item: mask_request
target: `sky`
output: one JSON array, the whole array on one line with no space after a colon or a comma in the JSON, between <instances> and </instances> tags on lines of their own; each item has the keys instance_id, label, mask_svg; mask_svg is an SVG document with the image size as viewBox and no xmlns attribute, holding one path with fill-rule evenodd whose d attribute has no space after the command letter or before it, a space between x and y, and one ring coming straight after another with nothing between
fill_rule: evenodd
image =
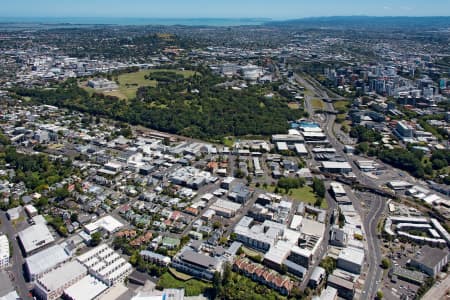
<instances>
[{"instance_id":1,"label":"sky","mask_svg":"<svg viewBox=\"0 0 450 300\"><path fill-rule=\"evenodd\" d=\"M321 0L182 0L0 0L0 17L96 17L173 18L256 18L287 19L322 16L343 16L358 15L381 16L450 16L450 0Z\"/></svg>"}]
</instances>

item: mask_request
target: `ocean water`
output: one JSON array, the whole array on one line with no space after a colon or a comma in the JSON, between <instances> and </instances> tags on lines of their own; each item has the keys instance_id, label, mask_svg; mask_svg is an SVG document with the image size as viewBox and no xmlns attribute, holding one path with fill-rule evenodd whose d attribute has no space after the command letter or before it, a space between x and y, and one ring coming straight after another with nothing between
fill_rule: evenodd
<instances>
[{"instance_id":1,"label":"ocean water","mask_svg":"<svg viewBox=\"0 0 450 300\"><path fill-rule=\"evenodd\" d=\"M260 25L266 22L270 21L270 19L260 18L244 18L240 19L226 18L126 18L78 17L52 18L36 17L0 17L0 25L13 24L20 24L24 25L31 24L48 25L73 26L79 25L83 26L92 25L120 25L124 26L143 25L158 25L169 26L173 25L196 26L233 26L256 25Z\"/></svg>"}]
</instances>

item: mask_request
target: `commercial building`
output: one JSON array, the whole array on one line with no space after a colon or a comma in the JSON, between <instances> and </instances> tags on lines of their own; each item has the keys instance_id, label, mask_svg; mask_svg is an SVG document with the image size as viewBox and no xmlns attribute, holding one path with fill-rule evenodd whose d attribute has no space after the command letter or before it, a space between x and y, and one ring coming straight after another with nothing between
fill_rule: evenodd
<instances>
[{"instance_id":1,"label":"commercial building","mask_svg":"<svg viewBox=\"0 0 450 300\"><path fill-rule=\"evenodd\" d=\"M103 244L77 257L77 260L89 269L89 273L107 285L111 286L119 282L123 282L128 275L133 271L132 266L123 258L107 245Z\"/></svg>"},{"instance_id":2,"label":"commercial building","mask_svg":"<svg viewBox=\"0 0 450 300\"><path fill-rule=\"evenodd\" d=\"M330 286L334 288L338 291L338 296L342 298L350 300L353 299L355 293L354 288L354 283L352 282L336 276L334 275L329 275L327 281L328 286Z\"/></svg>"},{"instance_id":3,"label":"commercial building","mask_svg":"<svg viewBox=\"0 0 450 300\"><path fill-rule=\"evenodd\" d=\"M229 198L238 203L244 204L249 200L252 195L252 192L248 187L241 183L238 183L232 187L230 192L228 195Z\"/></svg>"},{"instance_id":4,"label":"commercial building","mask_svg":"<svg viewBox=\"0 0 450 300\"><path fill-rule=\"evenodd\" d=\"M76 283L64 290L64 294L63 298L69 300L86 300L97 299L102 293L108 289L108 286L91 275L87 275L80 280Z\"/></svg>"},{"instance_id":5,"label":"commercial building","mask_svg":"<svg viewBox=\"0 0 450 300\"><path fill-rule=\"evenodd\" d=\"M10 254L9 247L9 243L8 239L6 235L1 235L0 238L0 270L5 268L9 266L9 260Z\"/></svg>"},{"instance_id":6,"label":"commercial building","mask_svg":"<svg viewBox=\"0 0 450 300\"><path fill-rule=\"evenodd\" d=\"M449 253L445 251L438 248L433 248L429 246L424 246L417 254L413 259L411 259L410 265L417 268L422 271L428 275L433 277L437 276L444 266L448 263L448 259Z\"/></svg>"},{"instance_id":7,"label":"commercial building","mask_svg":"<svg viewBox=\"0 0 450 300\"><path fill-rule=\"evenodd\" d=\"M25 262L26 268L26 272L29 280L34 281L38 278L56 268L70 259L70 257L63 247L59 245L55 245L26 258Z\"/></svg>"},{"instance_id":8,"label":"commercial building","mask_svg":"<svg viewBox=\"0 0 450 300\"><path fill-rule=\"evenodd\" d=\"M71 261L50 272L39 278L35 284L34 290L39 299L50 300L57 299L62 296L64 290L77 282L83 278L87 273L87 269L81 264L77 261Z\"/></svg>"},{"instance_id":9,"label":"commercial building","mask_svg":"<svg viewBox=\"0 0 450 300\"><path fill-rule=\"evenodd\" d=\"M108 215L92 223L88 224L85 226L85 230L88 234L92 234L100 230L103 230L110 234L112 234L116 232L123 227L123 224L113 217Z\"/></svg>"},{"instance_id":10,"label":"commercial building","mask_svg":"<svg viewBox=\"0 0 450 300\"><path fill-rule=\"evenodd\" d=\"M215 272L222 273L222 262L219 258L210 256L199 252L195 251L189 247L186 247L181 251L173 258L172 262L172 266L179 271L192 275L199 278L208 280L212 280Z\"/></svg>"},{"instance_id":11,"label":"commercial building","mask_svg":"<svg viewBox=\"0 0 450 300\"><path fill-rule=\"evenodd\" d=\"M338 298L338 290L330 286L327 286L326 289L322 290L322 292L318 298L317 296L317 300L337 300Z\"/></svg>"},{"instance_id":12,"label":"commercial building","mask_svg":"<svg viewBox=\"0 0 450 300\"><path fill-rule=\"evenodd\" d=\"M326 270L323 268L318 266L314 268L312 272L308 282L308 286L314 289L321 284L326 275Z\"/></svg>"},{"instance_id":13,"label":"commercial building","mask_svg":"<svg viewBox=\"0 0 450 300\"><path fill-rule=\"evenodd\" d=\"M22 231L18 233L18 236L25 254L28 255L35 253L37 250L42 248L54 242L55 240L46 225L42 224L38 224L31 226Z\"/></svg>"},{"instance_id":14,"label":"commercial building","mask_svg":"<svg viewBox=\"0 0 450 300\"><path fill-rule=\"evenodd\" d=\"M247 217L245 216L239 221L234 230L238 240L247 246L263 252L267 252L275 243L278 238L282 235L285 226L281 224L266 220L263 224L257 224L250 227L253 222L253 218Z\"/></svg>"},{"instance_id":15,"label":"commercial building","mask_svg":"<svg viewBox=\"0 0 450 300\"><path fill-rule=\"evenodd\" d=\"M234 217L236 213L242 206L241 204L229 201L228 200L218 199L214 204L210 206L210 209L214 210L216 215L221 216L228 218L230 218Z\"/></svg>"},{"instance_id":16,"label":"commercial building","mask_svg":"<svg viewBox=\"0 0 450 300\"><path fill-rule=\"evenodd\" d=\"M341 162L327 161L323 161L322 164L322 169L324 172L335 173L349 173L353 170L352 169L351 165L347 162Z\"/></svg>"},{"instance_id":17,"label":"commercial building","mask_svg":"<svg viewBox=\"0 0 450 300\"><path fill-rule=\"evenodd\" d=\"M303 248L301 248L297 246L293 246L290 250L290 254L288 258L291 261L306 268L308 268L310 265L312 261L312 254L311 250Z\"/></svg>"},{"instance_id":18,"label":"commercial building","mask_svg":"<svg viewBox=\"0 0 450 300\"><path fill-rule=\"evenodd\" d=\"M346 192L342 184L337 182L331 182L330 185L331 192L332 194L335 198L339 197L346 196Z\"/></svg>"},{"instance_id":19,"label":"commercial building","mask_svg":"<svg viewBox=\"0 0 450 300\"><path fill-rule=\"evenodd\" d=\"M339 255L337 261L337 267L349 272L356 274L360 274L364 261L364 252L363 250L351 247L347 247L342 250Z\"/></svg>"},{"instance_id":20,"label":"commercial building","mask_svg":"<svg viewBox=\"0 0 450 300\"><path fill-rule=\"evenodd\" d=\"M395 132L399 138L404 139L412 139L414 136L414 131L413 127L403 121L399 121L396 126L395 131Z\"/></svg>"}]
</instances>

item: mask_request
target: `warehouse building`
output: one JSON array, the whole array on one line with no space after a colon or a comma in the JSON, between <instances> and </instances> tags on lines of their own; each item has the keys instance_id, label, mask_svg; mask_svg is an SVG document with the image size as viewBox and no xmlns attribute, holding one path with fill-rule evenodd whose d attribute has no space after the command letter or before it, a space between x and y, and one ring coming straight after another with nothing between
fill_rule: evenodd
<instances>
[{"instance_id":1,"label":"warehouse building","mask_svg":"<svg viewBox=\"0 0 450 300\"><path fill-rule=\"evenodd\" d=\"M26 267L26 272L29 280L34 281L40 277L56 268L62 264L70 260L70 256L61 245L55 245L51 247L43 250L27 258L25 263Z\"/></svg>"},{"instance_id":2,"label":"warehouse building","mask_svg":"<svg viewBox=\"0 0 450 300\"><path fill-rule=\"evenodd\" d=\"M222 216L227 218L231 218L235 216L237 211L243 206L241 204L229 201L228 200L218 199L214 204L210 206L210 209L215 211L215 215Z\"/></svg>"},{"instance_id":3,"label":"warehouse building","mask_svg":"<svg viewBox=\"0 0 450 300\"><path fill-rule=\"evenodd\" d=\"M448 262L448 258L449 254L445 251L438 248L433 248L429 246L424 246L411 261L410 265L417 268L428 275L433 277L437 276L442 269Z\"/></svg>"},{"instance_id":4,"label":"warehouse building","mask_svg":"<svg viewBox=\"0 0 450 300\"><path fill-rule=\"evenodd\" d=\"M66 289L80 280L87 274L87 269L81 264L77 261L73 261L67 263L52 271L39 278L35 284L34 290L39 299L47 300L51 300L60 298L63 294L64 290Z\"/></svg>"},{"instance_id":5,"label":"warehouse building","mask_svg":"<svg viewBox=\"0 0 450 300\"><path fill-rule=\"evenodd\" d=\"M63 298L69 300L88 300L97 299L102 293L108 289L108 286L91 275L87 275L79 281L73 285L64 290L64 294Z\"/></svg>"},{"instance_id":6,"label":"warehouse building","mask_svg":"<svg viewBox=\"0 0 450 300\"><path fill-rule=\"evenodd\" d=\"M21 245L26 255L29 255L34 253L38 250L54 242L55 240L46 225L42 224L37 224L32 226L31 226L22 231L18 233L18 237L21 243Z\"/></svg>"},{"instance_id":7,"label":"warehouse building","mask_svg":"<svg viewBox=\"0 0 450 300\"><path fill-rule=\"evenodd\" d=\"M85 226L85 230L88 234L92 234L100 230L105 230L108 234L112 234L116 232L121 228L123 227L123 224L113 217L111 216L106 216L92 223L88 224Z\"/></svg>"},{"instance_id":8,"label":"warehouse building","mask_svg":"<svg viewBox=\"0 0 450 300\"><path fill-rule=\"evenodd\" d=\"M347 162L324 161L323 161L322 164L322 169L324 172L335 173L349 173L353 170L352 169L351 165Z\"/></svg>"},{"instance_id":9,"label":"warehouse building","mask_svg":"<svg viewBox=\"0 0 450 300\"><path fill-rule=\"evenodd\" d=\"M353 299L355 293L354 284L353 282L344 279L336 276L334 275L329 275L328 278L327 282L328 286L330 286L334 288L338 291L338 296L342 298L350 300Z\"/></svg>"}]
</instances>

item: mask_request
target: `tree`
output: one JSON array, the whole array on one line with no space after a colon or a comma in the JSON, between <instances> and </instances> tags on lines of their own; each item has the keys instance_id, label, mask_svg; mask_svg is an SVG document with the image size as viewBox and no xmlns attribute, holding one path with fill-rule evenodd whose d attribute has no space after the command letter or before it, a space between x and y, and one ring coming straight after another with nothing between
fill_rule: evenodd
<instances>
[{"instance_id":1,"label":"tree","mask_svg":"<svg viewBox=\"0 0 450 300\"><path fill-rule=\"evenodd\" d=\"M384 257L381 262L381 265L383 269L388 269L390 267L391 263L389 259L385 257Z\"/></svg>"},{"instance_id":2,"label":"tree","mask_svg":"<svg viewBox=\"0 0 450 300\"><path fill-rule=\"evenodd\" d=\"M382 291L380 290L378 291L377 292L376 296L377 300L379 300L383 299L383 295L384 296Z\"/></svg>"},{"instance_id":3,"label":"tree","mask_svg":"<svg viewBox=\"0 0 450 300\"><path fill-rule=\"evenodd\" d=\"M95 247L96 246L100 244L102 240L102 237L100 232L96 232L91 235L91 246Z\"/></svg>"},{"instance_id":4,"label":"tree","mask_svg":"<svg viewBox=\"0 0 450 300\"><path fill-rule=\"evenodd\" d=\"M72 223L73 222L77 222L78 220L78 214L76 213L72 213L70 217Z\"/></svg>"},{"instance_id":5,"label":"tree","mask_svg":"<svg viewBox=\"0 0 450 300\"><path fill-rule=\"evenodd\" d=\"M320 263L320 266L325 269L325 270L327 274L331 274L336 268L337 264L336 265L336 260L328 256L327 257L323 259Z\"/></svg>"},{"instance_id":6,"label":"tree","mask_svg":"<svg viewBox=\"0 0 450 300\"><path fill-rule=\"evenodd\" d=\"M316 195L321 198L324 198L325 196L326 190L325 185L323 181L317 178L313 178L313 190Z\"/></svg>"}]
</instances>

